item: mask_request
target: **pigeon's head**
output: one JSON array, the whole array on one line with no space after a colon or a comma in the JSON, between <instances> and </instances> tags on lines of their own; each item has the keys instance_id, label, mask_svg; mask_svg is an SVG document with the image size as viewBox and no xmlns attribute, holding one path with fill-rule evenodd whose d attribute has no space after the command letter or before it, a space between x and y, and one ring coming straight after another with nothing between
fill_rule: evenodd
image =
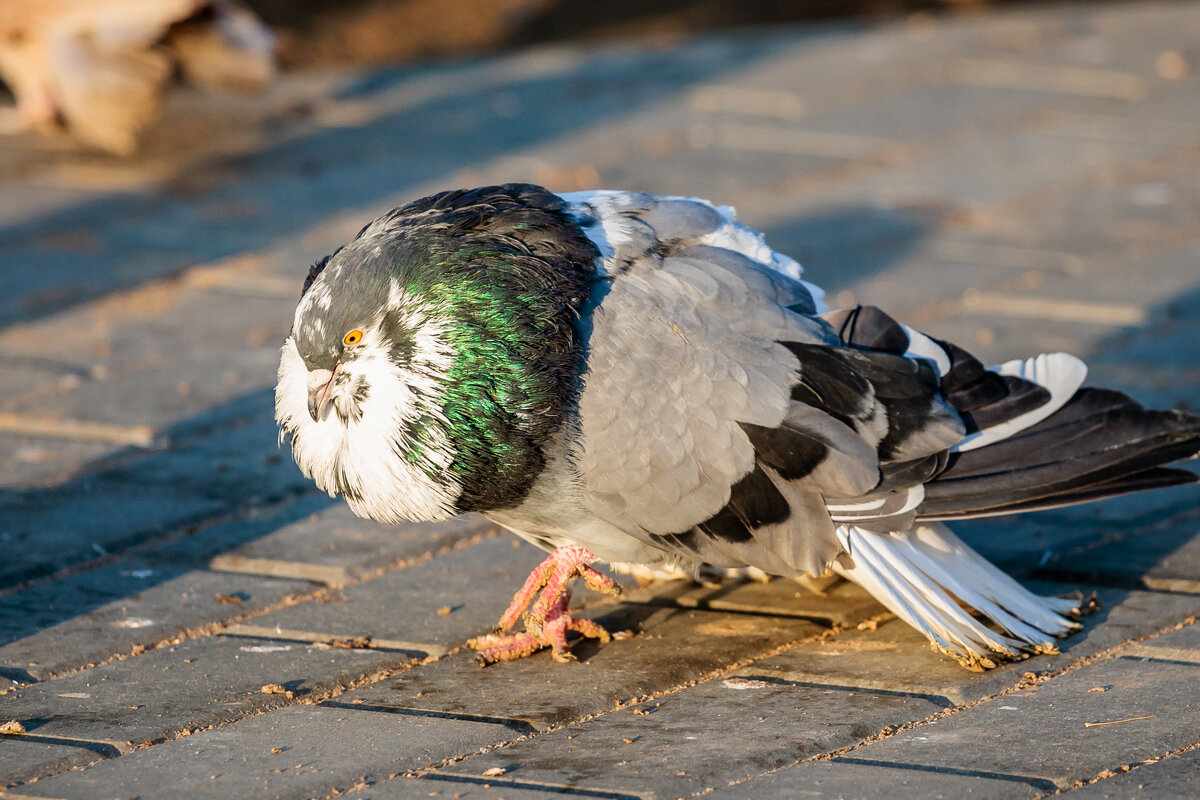
<instances>
[{"instance_id":1,"label":"pigeon's head","mask_svg":"<svg viewBox=\"0 0 1200 800\"><path fill-rule=\"evenodd\" d=\"M387 521L442 518L455 513L454 499L461 491L447 467L455 458L455 449L447 434L442 407L455 354L444 306L415 291L396 264L401 255L373 238L359 239L314 265L294 315L292 334L283 345L276 392L276 415L283 437L290 437L297 463L322 489L345 498L359 514Z\"/></svg>"},{"instance_id":2,"label":"pigeon's head","mask_svg":"<svg viewBox=\"0 0 1200 800\"><path fill-rule=\"evenodd\" d=\"M357 514L385 522L441 519L460 511L508 507L520 502L546 463L544 446L565 421L578 385L580 348L575 327L592 278L597 249L563 210L563 201L537 187L513 185L439 194L395 210L367 225L355 239L312 268L282 352L276 394L276 418L300 468L325 491L344 497Z\"/></svg>"},{"instance_id":3,"label":"pigeon's head","mask_svg":"<svg viewBox=\"0 0 1200 800\"><path fill-rule=\"evenodd\" d=\"M415 336L427 321L385 268L355 249L345 249L315 264L295 314L291 340L306 371L306 405L313 423L345 426L363 418L364 406L375 386L395 381L413 365Z\"/></svg>"}]
</instances>

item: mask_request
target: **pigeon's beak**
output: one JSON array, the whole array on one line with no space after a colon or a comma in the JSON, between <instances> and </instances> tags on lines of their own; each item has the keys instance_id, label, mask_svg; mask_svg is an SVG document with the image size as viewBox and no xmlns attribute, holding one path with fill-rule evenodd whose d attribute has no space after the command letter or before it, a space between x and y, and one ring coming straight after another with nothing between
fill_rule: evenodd
<instances>
[{"instance_id":1,"label":"pigeon's beak","mask_svg":"<svg viewBox=\"0 0 1200 800\"><path fill-rule=\"evenodd\" d=\"M330 402L335 377L339 365L335 365L334 370L318 369L311 370L308 374L308 409L313 421L320 422L324 417Z\"/></svg>"}]
</instances>

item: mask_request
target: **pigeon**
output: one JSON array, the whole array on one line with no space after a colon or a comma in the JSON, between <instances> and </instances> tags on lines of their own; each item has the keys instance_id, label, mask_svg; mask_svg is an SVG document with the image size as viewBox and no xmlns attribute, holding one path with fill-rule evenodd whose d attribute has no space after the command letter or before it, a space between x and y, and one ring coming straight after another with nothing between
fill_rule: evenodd
<instances>
[{"instance_id":1,"label":"pigeon","mask_svg":"<svg viewBox=\"0 0 1200 800\"><path fill-rule=\"evenodd\" d=\"M440 520L475 511L550 553L518 591L494 631L469 641L483 663L512 659L549 647L555 660L570 660L569 633L609 641L608 631L568 608L572 581L619 597L619 586L591 564L644 576L696 576L703 570L758 572L773 576L843 576L928 637L933 647L976 671L1038 652L1056 652L1056 639L1078 630L1079 598L1036 596L966 545L943 521L1044 509L1196 481L1200 475L1164 465L1200 452L1200 417L1177 410L1148 410L1120 392L1083 386L1087 367L1071 354L1051 353L987 367L960 347L913 330L872 305L830 310L794 260L769 248L761 234L737 221L733 209L702 200L613 190L557 194L533 184L510 184L434 194L384 214L310 269L281 355L274 412L302 472L361 516L385 523Z\"/></svg>"}]
</instances>

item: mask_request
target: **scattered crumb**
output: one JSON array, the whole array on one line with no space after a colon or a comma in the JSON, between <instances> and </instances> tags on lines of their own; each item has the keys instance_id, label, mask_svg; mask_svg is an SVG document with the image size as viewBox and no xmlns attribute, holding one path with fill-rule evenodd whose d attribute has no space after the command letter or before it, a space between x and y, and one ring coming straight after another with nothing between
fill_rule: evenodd
<instances>
[{"instance_id":1,"label":"scattered crumb","mask_svg":"<svg viewBox=\"0 0 1200 800\"><path fill-rule=\"evenodd\" d=\"M642 709L635 709L632 714L639 715L649 715L649 711Z\"/></svg>"},{"instance_id":2,"label":"scattered crumb","mask_svg":"<svg viewBox=\"0 0 1200 800\"><path fill-rule=\"evenodd\" d=\"M363 704L365 701L361 698L357 698L351 701L354 704Z\"/></svg>"},{"instance_id":3,"label":"scattered crumb","mask_svg":"<svg viewBox=\"0 0 1200 800\"><path fill-rule=\"evenodd\" d=\"M224 604L239 605L243 603L243 598L237 595L229 595L218 593L214 595L214 599L217 603Z\"/></svg>"},{"instance_id":4,"label":"scattered crumb","mask_svg":"<svg viewBox=\"0 0 1200 800\"><path fill-rule=\"evenodd\" d=\"M352 638L338 639L329 642L329 647L344 649L372 649L371 637L365 636L357 636Z\"/></svg>"},{"instance_id":5,"label":"scattered crumb","mask_svg":"<svg viewBox=\"0 0 1200 800\"><path fill-rule=\"evenodd\" d=\"M631 744L635 741L634 740L630 738L623 738L622 741L627 744Z\"/></svg>"},{"instance_id":6,"label":"scattered crumb","mask_svg":"<svg viewBox=\"0 0 1200 800\"><path fill-rule=\"evenodd\" d=\"M273 754L279 754L283 752L281 748L275 747L273 747L270 752Z\"/></svg>"},{"instance_id":7,"label":"scattered crumb","mask_svg":"<svg viewBox=\"0 0 1200 800\"><path fill-rule=\"evenodd\" d=\"M507 770L502 767L493 767L486 770L481 774L485 777L496 777L503 776Z\"/></svg>"},{"instance_id":8,"label":"scattered crumb","mask_svg":"<svg viewBox=\"0 0 1200 800\"><path fill-rule=\"evenodd\" d=\"M264 684L260 691L264 694L280 694L285 695L286 698L293 699L294 693L290 690L285 689L282 685L276 683Z\"/></svg>"},{"instance_id":9,"label":"scattered crumb","mask_svg":"<svg viewBox=\"0 0 1200 800\"><path fill-rule=\"evenodd\" d=\"M870 619L860 622L855 628L860 631L875 631L878 629L879 619Z\"/></svg>"},{"instance_id":10,"label":"scattered crumb","mask_svg":"<svg viewBox=\"0 0 1200 800\"><path fill-rule=\"evenodd\" d=\"M1091 687L1088 691L1092 693L1102 693L1107 691L1107 687L1098 686L1096 687Z\"/></svg>"},{"instance_id":11,"label":"scattered crumb","mask_svg":"<svg viewBox=\"0 0 1200 800\"><path fill-rule=\"evenodd\" d=\"M27 732L22 723L14 719L0 725L0 734L15 735L23 734Z\"/></svg>"},{"instance_id":12,"label":"scattered crumb","mask_svg":"<svg viewBox=\"0 0 1200 800\"><path fill-rule=\"evenodd\" d=\"M611 634L612 639L617 641L626 640L632 638L634 635L633 631L626 629L627 630L618 631Z\"/></svg>"},{"instance_id":13,"label":"scattered crumb","mask_svg":"<svg viewBox=\"0 0 1200 800\"><path fill-rule=\"evenodd\" d=\"M1189 65L1183 54L1177 50L1169 50L1161 53L1156 60L1156 70L1160 77L1169 80L1178 80L1187 76L1189 71Z\"/></svg>"},{"instance_id":14,"label":"scattered crumb","mask_svg":"<svg viewBox=\"0 0 1200 800\"><path fill-rule=\"evenodd\" d=\"M451 606L443 606L436 610L437 615L443 616L448 615L453 612Z\"/></svg>"}]
</instances>

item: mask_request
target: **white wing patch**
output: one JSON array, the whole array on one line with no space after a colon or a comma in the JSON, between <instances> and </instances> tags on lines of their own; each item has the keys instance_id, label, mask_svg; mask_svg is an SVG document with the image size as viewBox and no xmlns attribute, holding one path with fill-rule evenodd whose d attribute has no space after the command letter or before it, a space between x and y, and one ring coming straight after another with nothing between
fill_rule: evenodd
<instances>
[{"instance_id":1,"label":"white wing patch","mask_svg":"<svg viewBox=\"0 0 1200 800\"><path fill-rule=\"evenodd\" d=\"M1027 360L1016 359L988 369L999 374L1018 377L1040 385L1050 392L1051 399L1041 406L998 425L972 433L951 448L951 452L964 452L989 445L1013 435L1042 421L1064 406L1081 386L1087 374L1087 366L1083 361L1067 353L1040 354Z\"/></svg>"},{"instance_id":2,"label":"white wing patch","mask_svg":"<svg viewBox=\"0 0 1200 800\"><path fill-rule=\"evenodd\" d=\"M903 355L907 358L922 358L933 362L941 378L950 372L952 365L950 359L944 350L928 336L906 325L901 325L909 340L909 347Z\"/></svg>"}]
</instances>

